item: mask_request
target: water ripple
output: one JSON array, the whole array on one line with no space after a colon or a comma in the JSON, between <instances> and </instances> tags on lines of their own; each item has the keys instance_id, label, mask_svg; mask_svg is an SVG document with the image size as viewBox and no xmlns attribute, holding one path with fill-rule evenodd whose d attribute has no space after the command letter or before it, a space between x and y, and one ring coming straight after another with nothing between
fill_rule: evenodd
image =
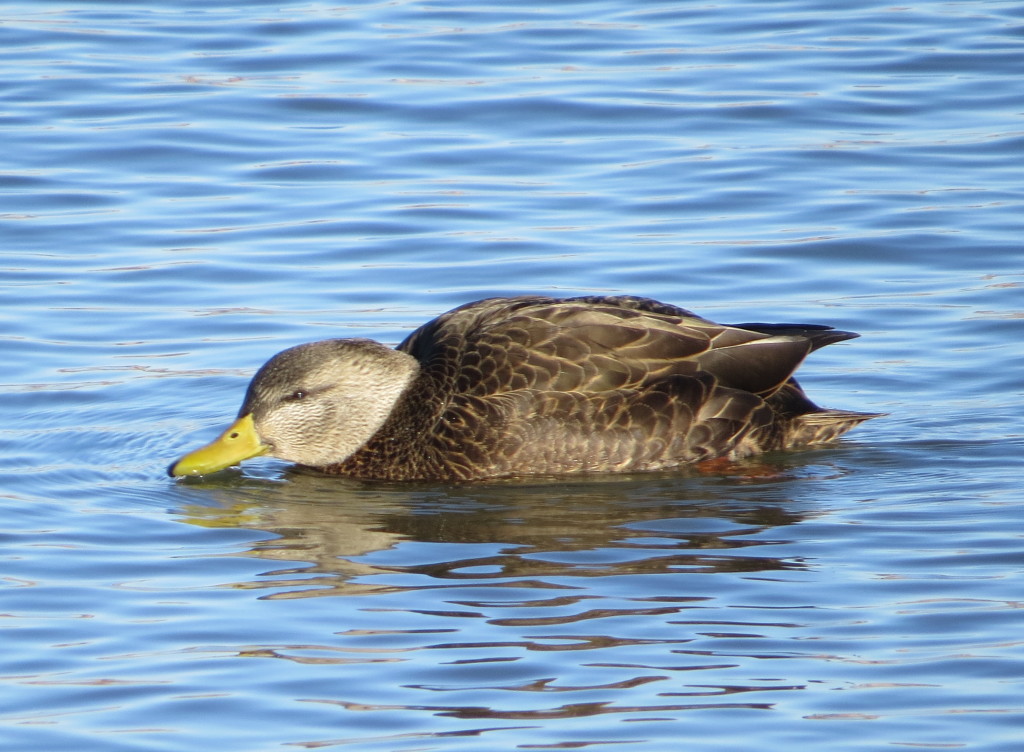
<instances>
[{"instance_id":1,"label":"water ripple","mask_svg":"<svg viewBox=\"0 0 1024 752\"><path fill-rule=\"evenodd\" d=\"M532 7L371 2L342 6L257 1L231 7L191 1L8 8L0 73L5 138L0 167L0 350L0 499L5 505L0 723L11 749L347 748L351 749L679 747L792 749L794 742L836 752L893 746L1017 750L1022 713L1007 698L1020 683L1018 556L1021 367L1020 10L999 0L892 7L804 2L632 6L601 0ZM759 461L724 472L446 486L365 484L308 475L271 460L195 482L172 483L162 474L170 457L211 437L237 410L248 376L274 352L299 341L367 335L392 344L444 309L493 294L599 292L650 294L722 320L807 320L862 332L863 339L815 353L802 370L808 391L830 406L892 413L835 447Z\"/></svg>"}]
</instances>

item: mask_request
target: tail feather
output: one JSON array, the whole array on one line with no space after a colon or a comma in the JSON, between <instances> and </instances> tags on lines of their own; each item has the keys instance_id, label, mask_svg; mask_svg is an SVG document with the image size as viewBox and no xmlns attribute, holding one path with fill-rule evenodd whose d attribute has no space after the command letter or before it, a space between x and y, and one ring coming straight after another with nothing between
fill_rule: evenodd
<instances>
[{"instance_id":1,"label":"tail feather","mask_svg":"<svg viewBox=\"0 0 1024 752\"><path fill-rule=\"evenodd\" d=\"M800 415L792 419L782 437L783 448L791 448L804 445L822 444L832 442L854 427L872 418L883 417L886 413L869 413L841 410L822 409Z\"/></svg>"},{"instance_id":2,"label":"tail feather","mask_svg":"<svg viewBox=\"0 0 1024 752\"><path fill-rule=\"evenodd\" d=\"M777 417L776 430L771 442L771 448L786 450L808 445L829 443L861 423L873 418L882 417L885 413L871 413L821 408L811 401L795 379L790 379L782 388L768 399L767 403L775 412Z\"/></svg>"}]
</instances>

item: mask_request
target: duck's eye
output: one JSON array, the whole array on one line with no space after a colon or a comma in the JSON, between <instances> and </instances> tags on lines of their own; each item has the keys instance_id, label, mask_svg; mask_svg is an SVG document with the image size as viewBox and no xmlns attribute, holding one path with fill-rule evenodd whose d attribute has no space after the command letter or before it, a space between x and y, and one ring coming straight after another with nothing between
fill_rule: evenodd
<instances>
[{"instance_id":1,"label":"duck's eye","mask_svg":"<svg viewBox=\"0 0 1024 752\"><path fill-rule=\"evenodd\" d=\"M304 399L308 393L302 390L297 390L289 394L286 398L285 396L285 401L291 402L296 401L300 401Z\"/></svg>"}]
</instances>

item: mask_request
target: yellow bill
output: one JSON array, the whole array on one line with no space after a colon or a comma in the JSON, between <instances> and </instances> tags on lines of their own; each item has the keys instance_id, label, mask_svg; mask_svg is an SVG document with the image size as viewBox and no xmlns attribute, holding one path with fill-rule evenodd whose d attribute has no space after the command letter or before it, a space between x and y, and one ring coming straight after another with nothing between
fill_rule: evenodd
<instances>
[{"instance_id":1,"label":"yellow bill","mask_svg":"<svg viewBox=\"0 0 1024 752\"><path fill-rule=\"evenodd\" d=\"M219 437L209 444L186 455L170 466L167 473L172 476L193 476L209 474L237 464L246 459L266 453L270 448L261 442L255 428L251 413L243 416L237 420Z\"/></svg>"}]
</instances>

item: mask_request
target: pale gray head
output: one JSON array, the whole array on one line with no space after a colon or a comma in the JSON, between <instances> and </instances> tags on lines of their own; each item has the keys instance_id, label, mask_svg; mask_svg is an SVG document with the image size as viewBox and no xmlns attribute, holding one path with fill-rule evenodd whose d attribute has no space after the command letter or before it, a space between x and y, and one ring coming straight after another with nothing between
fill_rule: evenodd
<instances>
[{"instance_id":1,"label":"pale gray head","mask_svg":"<svg viewBox=\"0 0 1024 752\"><path fill-rule=\"evenodd\" d=\"M281 459L315 467L322 467L343 461L370 439L383 424L418 371L418 362L407 354L366 339L333 339L304 344L285 350L271 358L255 375L250 383L239 417L251 413L258 439L269 448L268 453Z\"/></svg>"}]
</instances>

